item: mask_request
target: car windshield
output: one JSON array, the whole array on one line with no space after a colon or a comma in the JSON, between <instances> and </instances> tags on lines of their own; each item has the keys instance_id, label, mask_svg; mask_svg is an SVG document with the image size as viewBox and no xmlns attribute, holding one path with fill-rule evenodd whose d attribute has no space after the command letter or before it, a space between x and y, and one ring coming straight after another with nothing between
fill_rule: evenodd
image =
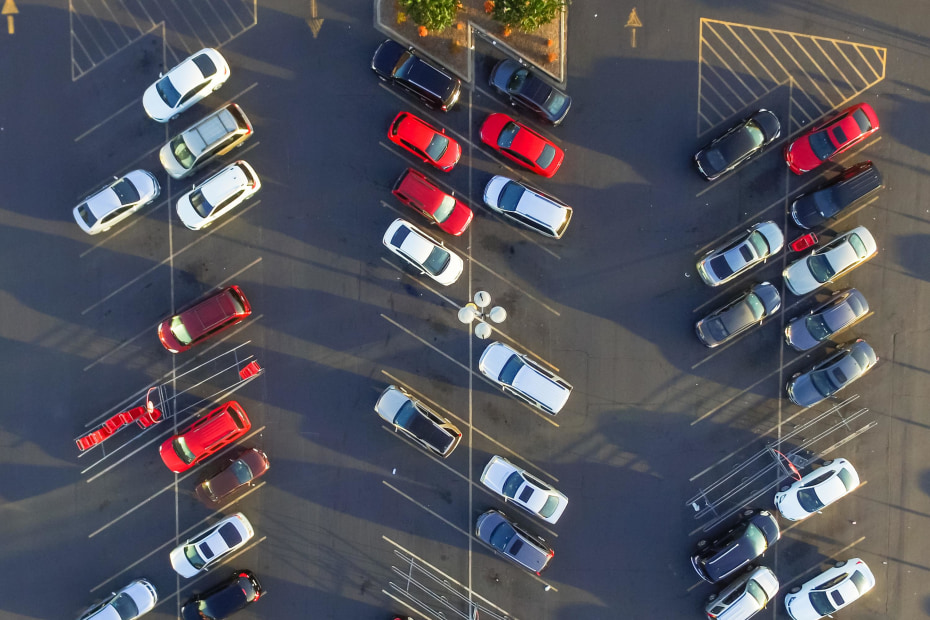
<instances>
[{"instance_id":1,"label":"car windshield","mask_svg":"<svg viewBox=\"0 0 930 620\"><path fill-rule=\"evenodd\" d=\"M866 592L869 588L868 583L864 575L861 571L855 571L850 574L849 578L853 583L860 595Z\"/></svg>"},{"instance_id":2,"label":"car windshield","mask_svg":"<svg viewBox=\"0 0 930 620\"><path fill-rule=\"evenodd\" d=\"M751 548L755 556L761 555L765 550L767 546L765 535L759 527L753 524L749 524L743 536L743 540L745 540Z\"/></svg>"},{"instance_id":3,"label":"car windshield","mask_svg":"<svg viewBox=\"0 0 930 620\"><path fill-rule=\"evenodd\" d=\"M536 162L538 166L545 169L552 163L556 155L556 151L550 144L545 144L541 153Z\"/></svg>"},{"instance_id":4,"label":"car windshield","mask_svg":"<svg viewBox=\"0 0 930 620\"><path fill-rule=\"evenodd\" d=\"M443 222L448 219L451 214L453 213L456 202L454 198L448 195L444 195L440 204L433 215L437 222Z\"/></svg>"},{"instance_id":5,"label":"car windshield","mask_svg":"<svg viewBox=\"0 0 930 620\"><path fill-rule=\"evenodd\" d=\"M864 258L868 253L868 252L864 244L858 235L852 233L848 238L848 242L853 248L859 258Z\"/></svg>"},{"instance_id":6,"label":"car windshield","mask_svg":"<svg viewBox=\"0 0 930 620\"><path fill-rule=\"evenodd\" d=\"M524 482L524 479L519 472L513 472L507 478L502 488L502 494L510 498L515 498L517 492Z\"/></svg>"},{"instance_id":7,"label":"car windshield","mask_svg":"<svg viewBox=\"0 0 930 620\"><path fill-rule=\"evenodd\" d=\"M190 194L190 201L193 208L201 217L206 218L210 215L214 208L207 200L200 189L197 189Z\"/></svg>"},{"instance_id":8,"label":"car windshield","mask_svg":"<svg viewBox=\"0 0 930 620\"><path fill-rule=\"evenodd\" d=\"M540 515L546 518L550 517L554 514L560 503L559 497L551 494L543 506L539 511Z\"/></svg>"},{"instance_id":9,"label":"car windshield","mask_svg":"<svg viewBox=\"0 0 930 620\"><path fill-rule=\"evenodd\" d=\"M513 142L515 137L519 131L519 126L512 122L507 122L501 131L497 141L498 146L502 148L510 148Z\"/></svg>"},{"instance_id":10,"label":"car windshield","mask_svg":"<svg viewBox=\"0 0 930 620\"><path fill-rule=\"evenodd\" d=\"M189 170L193 165L195 160L192 152L191 152L181 136L178 136L171 140L170 147L171 151L175 158L182 167Z\"/></svg>"},{"instance_id":11,"label":"car windshield","mask_svg":"<svg viewBox=\"0 0 930 620\"><path fill-rule=\"evenodd\" d=\"M446 267L449 263L451 259L449 252L438 246L434 246L429 255L423 263L423 267L431 274L435 276L440 274Z\"/></svg>"},{"instance_id":12,"label":"car windshield","mask_svg":"<svg viewBox=\"0 0 930 620\"><path fill-rule=\"evenodd\" d=\"M852 475L849 470L845 468L841 468L841 469L837 471L837 475L843 484L847 491L850 491L856 486L853 480Z\"/></svg>"},{"instance_id":13,"label":"car windshield","mask_svg":"<svg viewBox=\"0 0 930 620\"><path fill-rule=\"evenodd\" d=\"M409 51L405 51L400 57L394 67L393 72L394 76L399 79L405 79L407 74L414 63L412 60L412 55Z\"/></svg>"},{"instance_id":14,"label":"car windshield","mask_svg":"<svg viewBox=\"0 0 930 620\"><path fill-rule=\"evenodd\" d=\"M502 369L499 376L499 381L500 381L511 386L516 375L524 365L521 359L516 355L512 355L505 364Z\"/></svg>"},{"instance_id":15,"label":"car windshield","mask_svg":"<svg viewBox=\"0 0 930 620\"><path fill-rule=\"evenodd\" d=\"M507 523L500 523L494 530L491 535L489 541L492 546L502 551L504 551L510 541L516 533L514 529Z\"/></svg>"},{"instance_id":16,"label":"car windshield","mask_svg":"<svg viewBox=\"0 0 930 620\"><path fill-rule=\"evenodd\" d=\"M187 445L183 436L178 436L172 443L173 448L177 456L185 463L190 464L196 457Z\"/></svg>"},{"instance_id":17,"label":"car windshield","mask_svg":"<svg viewBox=\"0 0 930 620\"><path fill-rule=\"evenodd\" d=\"M797 495L798 504L808 513L813 513L822 509L825 505L820 500L816 494L815 490L810 488L803 488L798 490Z\"/></svg>"},{"instance_id":18,"label":"car windshield","mask_svg":"<svg viewBox=\"0 0 930 620\"><path fill-rule=\"evenodd\" d=\"M514 181L509 181L505 186L498 199L498 204L501 209L507 211L516 211L517 205L526 189Z\"/></svg>"},{"instance_id":19,"label":"car windshield","mask_svg":"<svg viewBox=\"0 0 930 620\"><path fill-rule=\"evenodd\" d=\"M433 136L429 144L426 148L426 152L434 161L438 161L446 152L450 142L448 138L440 134L436 133Z\"/></svg>"},{"instance_id":20,"label":"car windshield","mask_svg":"<svg viewBox=\"0 0 930 620\"><path fill-rule=\"evenodd\" d=\"M764 591L755 580L749 580L746 585L746 591L750 596L756 600L760 609L764 607L767 603L768 599Z\"/></svg>"},{"instance_id":21,"label":"car windshield","mask_svg":"<svg viewBox=\"0 0 930 620\"><path fill-rule=\"evenodd\" d=\"M825 283L835 275L835 271L832 267L829 261L825 255L813 255L808 258L807 264L812 276L820 283Z\"/></svg>"},{"instance_id":22,"label":"car windshield","mask_svg":"<svg viewBox=\"0 0 930 620\"><path fill-rule=\"evenodd\" d=\"M811 336L818 341L822 341L829 337L833 332L830 328L822 315L811 315L805 321L805 325Z\"/></svg>"},{"instance_id":23,"label":"car windshield","mask_svg":"<svg viewBox=\"0 0 930 620\"><path fill-rule=\"evenodd\" d=\"M186 558L195 569L200 569L206 564L205 560L201 557L197 550L196 545L186 545L184 548L184 553Z\"/></svg>"},{"instance_id":24,"label":"car windshield","mask_svg":"<svg viewBox=\"0 0 930 620\"><path fill-rule=\"evenodd\" d=\"M821 131L811 134L809 137L810 146L816 157L821 160L826 160L834 154L835 149L831 141L830 141L826 131Z\"/></svg>"},{"instance_id":25,"label":"car windshield","mask_svg":"<svg viewBox=\"0 0 930 620\"><path fill-rule=\"evenodd\" d=\"M412 401L406 400L399 410L394 419L394 423L404 428L409 428L413 422L418 416L418 411Z\"/></svg>"},{"instance_id":26,"label":"car windshield","mask_svg":"<svg viewBox=\"0 0 930 620\"><path fill-rule=\"evenodd\" d=\"M245 484L249 482L254 478L251 470L247 464L241 459L238 459L231 465L230 469L239 484Z\"/></svg>"},{"instance_id":27,"label":"car windshield","mask_svg":"<svg viewBox=\"0 0 930 620\"><path fill-rule=\"evenodd\" d=\"M137 202L140 198L140 194L132 183L128 179L124 178L112 187L112 189L119 199L122 205L126 205Z\"/></svg>"},{"instance_id":28,"label":"car windshield","mask_svg":"<svg viewBox=\"0 0 930 620\"><path fill-rule=\"evenodd\" d=\"M831 603L826 593L821 591L812 591L809 595L811 605L817 614L821 617L825 616L835 611L836 609Z\"/></svg>"},{"instance_id":29,"label":"car windshield","mask_svg":"<svg viewBox=\"0 0 930 620\"><path fill-rule=\"evenodd\" d=\"M131 597L126 592L121 592L109 603L121 619L129 620L139 616L139 609Z\"/></svg>"},{"instance_id":30,"label":"car windshield","mask_svg":"<svg viewBox=\"0 0 930 620\"><path fill-rule=\"evenodd\" d=\"M161 98L169 107L174 108L177 104L181 97L181 95L170 81L169 77L165 76L156 83L156 90Z\"/></svg>"},{"instance_id":31,"label":"car windshield","mask_svg":"<svg viewBox=\"0 0 930 620\"><path fill-rule=\"evenodd\" d=\"M176 316L172 318L170 326L170 331L179 342L184 345L189 345L192 341L192 339L180 316Z\"/></svg>"}]
</instances>

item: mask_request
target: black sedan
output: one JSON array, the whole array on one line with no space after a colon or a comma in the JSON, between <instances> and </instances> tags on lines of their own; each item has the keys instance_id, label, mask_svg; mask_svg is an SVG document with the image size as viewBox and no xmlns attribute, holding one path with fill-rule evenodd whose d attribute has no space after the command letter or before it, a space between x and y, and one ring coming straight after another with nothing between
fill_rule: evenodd
<instances>
[{"instance_id":1,"label":"black sedan","mask_svg":"<svg viewBox=\"0 0 930 620\"><path fill-rule=\"evenodd\" d=\"M830 218L836 217L841 211L862 202L879 191L883 186L883 177L871 161L864 161L844 170L827 184L809 193L799 196L790 207L790 213L794 222L801 228L810 229L823 224Z\"/></svg>"},{"instance_id":2,"label":"black sedan","mask_svg":"<svg viewBox=\"0 0 930 620\"><path fill-rule=\"evenodd\" d=\"M743 513L743 520L720 537L712 541L702 540L698 542L698 552L690 558L697 573L703 580L713 583L722 581L753 560L761 555L780 538L780 531L775 517L766 510L747 509Z\"/></svg>"},{"instance_id":3,"label":"black sedan","mask_svg":"<svg viewBox=\"0 0 930 620\"><path fill-rule=\"evenodd\" d=\"M806 315L793 319L785 329L785 337L788 345L798 351L806 351L831 338L838 332L856 323L869 313L869 305L863 294L856 289L852 288L834 294L822 304L813 309Z\"/></svg>"},{"instance_id":4,"label":"black sedan","mask_svg":"<svg viewBox=\"0 0 930 620\"><path fill-rule=\"evenodd\" d=\"M387 39L379 46L372 59L371 67L382 80L394 82L419 98L429 106L444 111L451 109L458 99L461 91L461 83L459 79L418 57L411 48L406 48L393 40Z\"/></svg>"},{"instance_id":5,"label":"black sedan","mask_svg":"<svg viewBox=\"0 0 930 620\"><path fill-rule=\"evenodd\" d=\"M737 298L711 313L696 323L695 328L698 337L702 343L711 348L721 345L770 316L780 308L781 298L775 286L767 282L755 285Z\"/></svg>"},{"instance_id":6,"label":"black sedan","mask_svg":"<svg viewBox=\"0 0 930 620\"><path fill-rule=\"evenodd\" d=\"M760 152L780 135L780 124L776 115L765 109L760 109L702 149L694 157L698 170L707 181L713 181L730 171Z\"/></svg>"},{"instance_id":7,"label":"black sedan","mask_svg":"<svg viewBox=\"0 0 930 620\"><path fill-rule=\"evenodd\" d=\"M264 592L260 583L251 571L245 570L236 573L228 580L187 602L181 609L181 616L183 620L219 620L224 619L239 611L258 600Z\"/></svg>"},{"instance_id":8,"label":"black sedan","mask_svg":"<svg viewBox=\"0 0 930 620\"><path fill-rule=\"evenodd\" d=\"M509 98L512 105L519 105L531 111L543 119L556 126L563 121L571 106L572 100L570 96L558 90L536 76L523 65L515 60L506 59L499 62L492 71L489 82L491 87Z\"/></svg>"},{"instance_id":9,"label":"black sedan","mask_svg":"<svg viewBox=\"0 0 930 620\"><path fill-rule=\"evenodd\" d=\"M794 403L803 407L810 407L832 396L865 374L877 364L878 359L872 347L865 340L859 339L854 342L840 346L834 354L803 373L793 375L787 386L788 397Z\"/></svg>"}]
</instances>

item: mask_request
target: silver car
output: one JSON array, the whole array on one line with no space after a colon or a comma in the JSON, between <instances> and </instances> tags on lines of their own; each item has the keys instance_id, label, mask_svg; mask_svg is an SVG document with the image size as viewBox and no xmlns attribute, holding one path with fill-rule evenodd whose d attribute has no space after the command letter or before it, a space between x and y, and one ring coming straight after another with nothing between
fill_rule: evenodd
<instances>
[{"instance_id":1,"label":"silver car","mask_svg":"<svg viewBox=\"0 0 930 620\"><path fill-rule=\"evenodd\" d=\"M555 198L535 188L503 176L495 176L487 183L484 193L484 201L487 206L500 215L543 235L557 239L561 238L570 223L573 212L572 208Z\"/></svg>"},{"instance_id":2,"label":"silver car","mask_svg":"<svg viewBox=\"0 0 930 620\"><path fill-rule=\"evenodd\" d=\"M512 521L504 514L495 510L491 510L478 517L476 524L476 534L479 540L488 545L496 552L518 565L539 575L548 565L554 554L553 550L546 545L543 539L528 532Z\"/></svg>"},{"instance_id":3,"label":"silver car","mask_svg":"<svg viewBox=\"0 0 930 620\"><path fill-rule=\"evenodd\" d=\"M779 586L778 579L769 568L750 566L743 575L717 594L713 594L709 597L705 610L708 618L713 618L717 620L747 620L763 609L776 596Z\"/></svg>"},{"instance_id":4,"label":"silver car","mask_svg":"<svg viewBox=\"0 0 930 620\"><path fill-rule=\"evenodd\" d=\"M403 219L397 218L387 229L382 240L386 248L418 270L421 274L425 274L443 286L448 286L456 282L464 270L464 261L456 254L445 248L444 244Z\"/></svg>"},{"instance_id":5,"label":"silver car","mask_svg":"<svg viewBox=\"0 0 930 620\"><path fill-rule=\"evenodd\" d=\"M560 492L502 457L494 455L484 469L480 479L484 485L510 502L549 523L555 524L561 516L567 506L568 498Z\"/></svg>"},{"instance_id":6,"label":"silver car","mask_svg":"<svg viewBox=\"0 0 930 620\"><path fill-rule=\"evenodd\" d=\"M155 176L144 170L134 170L108 184L87 197L73 209L74 219L82 230L91 236L108 230L157 198L160 193L160 186Z\"/></svg>"},{"instance_id":7,"label":"silver car","mask_svg":"<svg viewBox=\"0 0 930 620\"><path fill-rule=\"evenodd\" d=\"M773 221L766 221L753 226L740 235L732 239L722 246L707 253L697 264L697 270L704 283L714 287L719 286L735 278L763 262L783 248L784 238L782 231Z\"/></svg>"},{"instance_id":8,"label":"silver car","mask_svg":"<svg viewBox=\"0 0 930 620\"><path fill-rule=\"evenodd\" d=\"M79 616L78 620L135 620L153 609L158 599L156 589L147 579L139 579L132 582L118 592L114 592L106 599L97 603L86 610Z\"/></svg>"},{"instance_id":9,"label":"silver car","mask_svg":"<svg viewBox=\"0 0 930 620\"><path fill-rule=\"evenodd\" d=\"M551 415L557 414L565 405L572 391L572 385L533 361L527 356L518 353L508 346L499 342L494 342L485 349L479 360L478 367L484 375L499 385L503 391Z\"/></svg>"},{"instance_id":10,"label":"silver car","mask_svg":"<svg viewBox=\"0 0 930 620\"><path fill-rule=\"evenodd\" d=\"M833 338L836 334L863 319L869 312L869 306L863 294L856 289L852 288L834 293L831 297L805 315L793 319L785 329L785 338L788 345L798 351L806 351L815 347L824 341Z\"/></svg>"},{"instance_id":11,"label":"silver car","mask_svg":"<svg viewBox=\"0 0 930 620\"><path fill-rule=\"evenodd\" d=\"M783 274L787 287L796 295L803 295L813 291L825 284L834 281L873 257L877 252L877 245L871 233L863 226L859 226L837 237L829 243L817 249L809 255L794 262L784 269Z\"/></svg>"},{"instance_id":12,"label":"silver car","mask_svg":"<svg viewBox=\"0 0 930 620\"><path fill-rule=\"evenodd\" d=\"M834 354L805 371L794 374L787 384L787 395L792 402L803 407L810 407L832 396L864 375L876 365L878 360L873 348L865 340L860 339L839 346Z\"/></svg>"},{"instance_id":13,"label":"silver car","mask_svg":"<svg viewBox=\"0 0 930 620\"><path fill-rule=\"evenodd\" d=\"M705 346L713 348L726 342L761 322L779 309L781 305L780 293L770 282L756 283L752 288L708 315L696 323L695 330L698 337Z\"/></svg>"}]
</instances>

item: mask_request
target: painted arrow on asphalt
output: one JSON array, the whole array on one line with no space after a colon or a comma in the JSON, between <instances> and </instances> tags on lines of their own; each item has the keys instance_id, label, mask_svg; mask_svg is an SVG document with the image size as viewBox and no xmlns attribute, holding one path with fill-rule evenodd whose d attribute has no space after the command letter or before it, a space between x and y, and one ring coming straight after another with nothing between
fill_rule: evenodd
<instances>
[{"instance_id":1,"label":"painted arrow on asphalt","mask_svg":"<svg viewBox=\"0 0 930 620\"><path fill-rule=\"evenodd\" d=\"M307 22L311 29L314 38L317 38L324 21L322 18L318 18L317 7L317 0L310 0L310 17Z\"/></svg>"},{"instance_id":2,"label":"painted arrow on asphalt","mask_svg":"<svg viewBox=\"0 0 930 620\"><path fill-rule=\"evenodd\" d=\"M14 0L5 0L2 9L0 9L0 14L7 16L8 30L8 34L14 34L15 31L14 26L14 15L19 13Z\"/></svg>"}]
</instances>

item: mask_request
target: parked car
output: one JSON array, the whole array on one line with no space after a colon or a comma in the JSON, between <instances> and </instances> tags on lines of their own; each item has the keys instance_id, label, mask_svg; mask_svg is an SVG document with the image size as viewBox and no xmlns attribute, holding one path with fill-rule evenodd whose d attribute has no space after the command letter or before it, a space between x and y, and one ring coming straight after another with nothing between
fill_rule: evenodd
<instances>
[{"instance_id":1,"label":"parked car","mask_svg":"<svg viewBox=\"0 0 930 620\"><path fill-rule=\"evenodd\" d=\"M512 562L539 575L547 567L555 552L547 546L543 539L530 533L512 521L502 511L490 510L478 517L476 524L476 534L478 539Z\"/></svg>"},{"instance_id":2,"label":"parked car","mask_svg":"<svg viewBox=\"0 0 930 620\"><path fill-rule=\"evenodd\" d=\"M192 230L199 230L205 228L216 220L255 195L261 188L259 177L253 168L246 161L238 161L221 170L184 195L178 200L176 208L179 218L186 227Z\"/></svg>"},{"instance_id":3,"label":"parked car","mask_svg":"<svg viewBox=\"0 0 930 620\"><path fill-rule=\"evenodd\" d=\"M749 566L742 576L731 583L719 593L710 595L704 610L709 620L747 620L765 608L777 593L779 586L778 580L774 573L767 567L761 567Z\"/></svg>"},{"instance_id":4,"label":"parked car","mask_svg":"<svg viewBox=\"0 0 930 620\"><path fill-rule=\"evenodd\" d=\"M449 73L429 63L417 56L413 48L406 48L393 40L387 39L378 47L372 59L371 67L381 80L393 82L413 94L429 106L444 111L451 109L459 98L461 90L461 82Z\"/></svg>"},{"instance_id":5,"label":"parked car","mask_svg":"<svg viewBox=\"0 0 930 620\"><path fill-rule=\"evenodd\" d=\"M497 63L492 71L489 82L490 86L509 99L512 105L525 108L546 121L556 126L562 122L570 109L572 100L569 96L538 77L520 62L510 59L504 59Z\"/></svg>"},{"instance_id":6,"label":"parked car","mask_svg":"<svg viewBox=\"0 0 930 620\"><path fill-rule=\"evenodd\" d=\"M877 364L878 359L872 347L861 338L853 342L840 346L834 354L802 373L795 373L789 381L787 387L788 398L794 403L803 407L810 407L835 394L864 375Z\"/></svg>"},{"instance_id":7,"label":"parked car","mask_svg":"<svg viewBox=\"0 0 930 620\"><path fill-rule=\"evenodd\" d=\"M170 551L170 562L175 571L183 577L190 578L207 569L212 565L218 563L221 559L245 545L254 536L254 530L243 513L236 513L223 519L211 527Z\"/></svg>"},{"instance_id":8,"label":"parked car","mask_svg":"<svg viewBox=\"0 0 930 620\"><path fill-rule=\"evenodd\" d=\"M462 434L451 422L434 411L421 401L415 398L402 388L390 384L381 394L374 407L379 416L407 437L424 448L443 458L448 457L460 443Z\"/></svg>"},{"instance_id":9,"label":"parked car","mask_svg":"<svg viewBox=\"0 0 930 620\"><path fill-rule=\"evenodd\" d=\"M833 294L830 298L813 309L808 314L792 319L785 329L785 338L788 345L797 351L806 351L833 337L839 332L853 325L864 318L869 312L869 306L863 294L856 289L850 288Z\"/></svg>"},{"instance_id":10,"label":"parked car","mask_svg":"<svg viewBox=\"0 0 930 620\"><path fill-rule=\"evenodd\" d=\"M502 113L493 113L485 120L480 130L480 138L484 143L519 165L545 177L552 177L562 164L564 157L563 150L546 138Z\"/></svg>"},{"instance_id":11,"label":"parked car","mask_svg":"<svg viewBox=\"0 0 930 620\"><path fill-rule=\"evenodd\" d=\"M482 374L500 386L504 392L521 400L532 406L552 415L556 415L565 406L573 387L563 379L535 362L527 356L519 353L501 342L492 342L484 351L479 360L478 367Z\"/></svg>"},{"instance_id":12,"label":"parked car","mask_svg":"<svg viewBox=\"0 0 930 620\"><path fill-rule=\"evenodd\" d=\"M790 208L790 214L794 222L803 229L810 229L824 224L828 219L836 217L840 212L864 201L878 192L883 186L882 176L876 166L870 161L865 161L847 168L826 184L809 193L804 194L795 199Z\"/></svg>"},{"instance_id":13,"label":"parked car","mask_svg":"<svg viewBox=\"0 0 930 620\"><path fill-rule=\"evenodd\" d=\"M808 255L793 262L784 269L783 274L787 287L796 295L803 295L813 291L825 284L833 281L853 270L877 254L877 245L873 237L866 227L859 226L837 237L830 242L818 248Z\"/></svg>"},{"instance_id":14,"label":"parked car","mask_svg":"<svg viewBox=\"0 0 930 620\"><path fill-rule=\"evenodd\" d=\"M388 132L389 140L413 154L423 161L439 169L447 172L452 170L461 157L462 150L459 144L453 139L446 136L444 129L437 129L409 112L400 112L391 123Z\"/></svg>"},{"instance_id":15,"label":"parked car","mask_svg":"<svg viewBox=\"0 0 930 620\"><path fill-rule=\"evenodd\" d=\"M784 242L784 237L780 227L772 221L766 221L752 226L720 247L713 249L703 256L697 264L697 271L703 281L710 286L716 287L730 281L754 267L763 263L770 257L782 249Z\"/></svg>"},{"instance_id":16,"label":"parked car","mask_svg":"<svg viewBox=\"0 0 930 620\"><path fill-rule=\"evenodd\" d=\"M161 322L157 331L160 342L171 353L184 352L208 339L241 322L251 315L252 310L248 300L241 289L235 285L220 290L189 308Z\"/></svg>"},{"instance_id":17,"label":"parked car","mask_svg":"<svg viewBox=\"0 0 930 620\"><path fill-rule=\"evenodd\" d=\"M786 610L793 620L816 620L828 616L853 603L870 591L876 584L874 576L864 561L858 558L852 558L848 560L837 562L834 566L799 586L791 588L785 599Z\"/></svg>"},{"instance_id":18,"label":"parked car","mask_svg":"<svg viewBox=\"0 0 930 620\"><path fill-rule=\"evenodd\" d=\"M512 221L543 235L557 239L561 238L570 223L574 210L568 205L538 189L504 176L494 176L487 184L484 191L484 203L495 212Z\"/></svg>"},{"instance_id":19,"label":"parked car","mask_svg":"<svg viewBox=\"0 0 930 620\"><path fill-rule=\"evenodd\" d=\"M221 156L240 146L253 135L252 125L242 109L236 103L230 103L207 116L173 138L159 150L159 158L167 173L175 179L181 179L189 175L196 169L217 157Z\"/></svg>"},{"instance_id":20,"label":"parked car","mask_svg":"<svg viewBox=\"0 0 930 620\"><path fill-rule=\"evenodd\" d=\"M146 114L155 121L165 123L177 116L223 85L230 76L229 64L216 49L207 48L200 51L184 60L165 74L160 75L160 79L148 87L144 92L142 101Z\"/></svg>"},{"instance_id":21,"label":"parked car","mask_svg":"<svg viewBox=\"0 0 930 620\"><path fill-rule=\"evenodd\" d=\"M447 194L423 174L413 169L407 168L396 181L392 191L393 195L406 205L417 211L445 232L458 237L468 228L473 218L473 213L469 207L451 195Z\"/></svg>"},{"instance_id":22,"label":"parked car","mask_svg":"<svg viewBox=\"0 0 930 620\"><path fill-rule=\"evenodd\" d=\"M879 129L879 121L872 107L866 103L861 103L849 107L834 114L814 126L786 146L784 153L786 162L794 174L801 174L815 169L828 160L857 144Z\"/></svg>"},{"instance_id":23,"label":"parked car","mask_svg":"<svg viewBox=\"0 0 930 620\"><path fill-rule=\"evenodd\" d=\"M86 609L78 618L78 620L135 620L153 609L158 599L155 587L147 579L139 579L132 582L117 592L113 592L110 596Z\"/></svg>"},{"instance_id":24,"label":"parked car","mask_svg":"<svg viewBox=\"0 0 930 620\"><path fill-rule=\"evenodd\" d=\"M821 467L812 470L790 485L783 485L774 497L776 507L784 518L793 521L803 520L852 492L859 486L860 480L857 472L850 462L843 457L823 462Z\"/></svg>"},{"instance_id":25,"label":"parked car","mask_svg":"<svg viewBox=\"0 0 930 620\"><path fill-rule=\"evenodd\" d=\"M708 181L712 181L733 170L757 154L779 137L781 126L775 114L765 109L761 109L756 112L733 127L699 151L694 157L698 171Z\"/></svg>"},{"instance_id":26,"label":"parked car","mask_svg":"<svg viewBox=\"0 0 930 620\"><path fill-rule=\"evenodd\" d=\"M402 219L398 218L387 228L382 241L386 248L419 271L444 286L448 286L456 282L463 272L464 262L458 255L445 248L443 243Z\"/></svg>"},{"instance_id":27,"label":"parked car","mask_svg":"<svg viewBox=\"0 0 930 620\"><path fill-rule=\"evenodd\" d=\"M523 469L516 466L502 457L494 455L483 470L480 480L484 485L511 503L551 524L555 524L561 516L568 503L568 497Z\"/></svg>"},{"instance_id":28,"label":"parked car","mask_svg":"<svg viewBox=\"0 0 930 620\"><path fill-rule=\"evenodd\" d=\"M144 170L134 170L106 185L83 199L73 210L74 219L80 228L88 234L94 235L108 230L157 198L160 193L160 186L155 176Z\"/></svg>"},{"instance_id":29,"label":"parked car","mask_svg":"<svg viewBox=\"0 0 930 620\"><path fill-rule=\"evenodd\" d=\"M692 565L701 579L711 583L717 583L726 579L761 555L781 537L776 517L766 510L747 509L743 511L741 521L721 536L711 540L700 540L697 545L697 552L691 558Z\"/></svg>"},{"instance_id":30,"label":"parked car","mask_svg":"<svg viewBox=\"0 0 930 620\"><path fill-rule=\"evenodd\" d=\"M754 285L735 299L714 311L696 323L695 328L698 337L704 345L712 348L721 345L773 315L781 307L781 297L776 287L770 283L764 282Z\"/></svg>"},{"instance_id":31,"label":"parked car","mask_svg":"<svg viewBox=\"0 0 930 620\"><path fill-rule=\"evenodd\" d=\"M254 481L266 473L270 467L269 459L265 453L255 448L250 448L243 451L233 458L228 459L224 467L218 472L198 484L195 490L196 495L208 508L214 508L223 501L231 497L243 488L254 485Z\"/></svg>"},{"instance_id":32,"label":"parked car","mask_svg":"<svg viewBox=\"0 0 930 620\"><path fill-rule=\"evenodd\" d=\"M159 450L160 455L167 468L176 473L182 473L193 467L221 449L231 444L246 434L251 428L251 422L242 406L237 401L228 401L206 415L199 418L188 428L164 441Z\"/></svg>"},{"instance_id":33,"label":"parked car","mask_svg":"<svg viewBox=\"0 0 930 620\"><path fill-rule=\"evenodd\" d=\"M251 571L243 570L235 573L229 579L188 601L181 609L181 620L222 620L245 608L259 599L265 592L256 577Z\"/></svg>"}]
</instances>

